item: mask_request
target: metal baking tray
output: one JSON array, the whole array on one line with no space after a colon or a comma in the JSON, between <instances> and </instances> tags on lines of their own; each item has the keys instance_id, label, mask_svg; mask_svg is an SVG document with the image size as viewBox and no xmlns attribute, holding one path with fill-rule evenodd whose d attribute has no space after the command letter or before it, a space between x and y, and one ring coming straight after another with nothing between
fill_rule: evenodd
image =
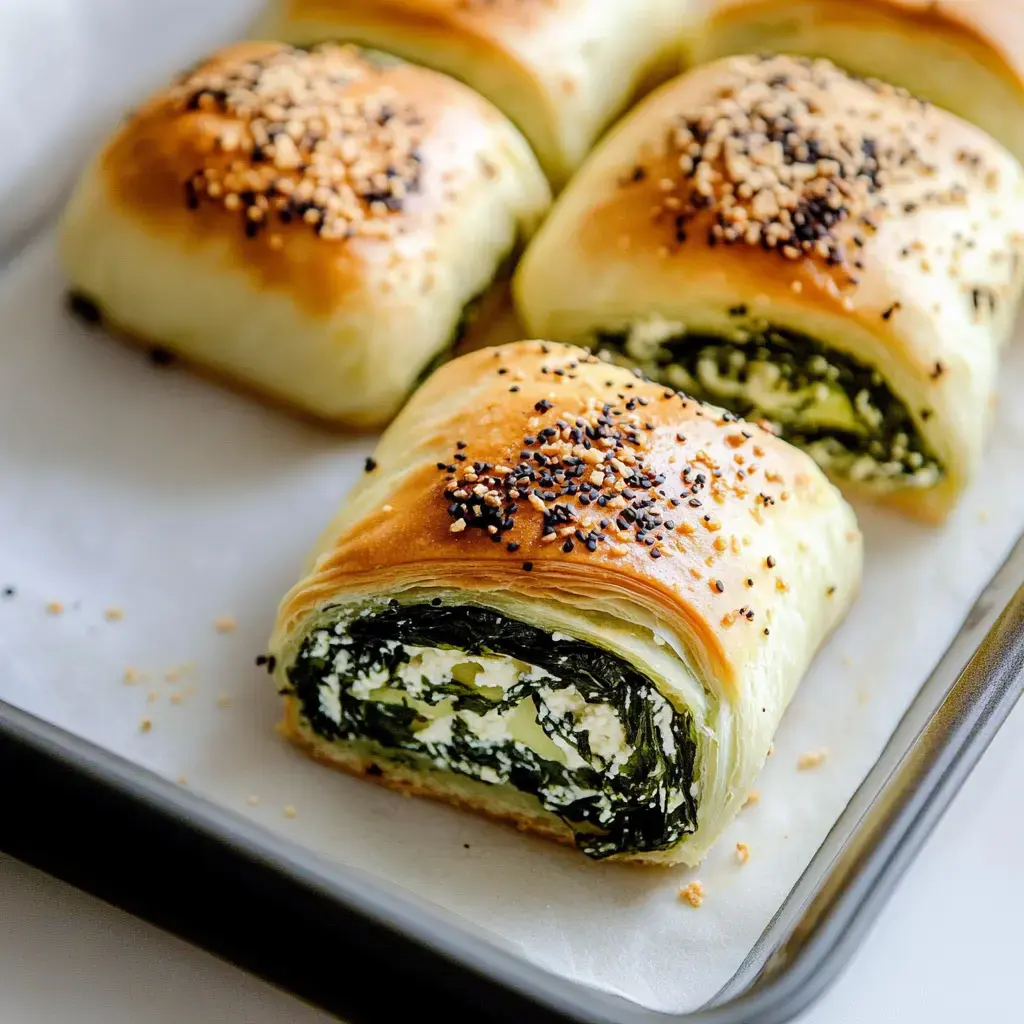
<instances>
[{"instance_id":1,"label":"metal baking tray","mask_svg":"<svg viewBox=\"0 0 1024 1024\"><path fill-rule=\"evenodd\" d=\"M356 1024L404 1019L436 1005L450 1021L583 1022L711 1024L781 1024L797 1016L832 983L1024 689L1024 537L976 601L960 631L911 705L877 761L739 970L713 999L692 1014L662 1014L547 972L434 906L397 893L361 872L328 862L254 823L94 745L0 701L0 775L6 782L0 849L161 926Z\"/></svg>"}]
</instances>

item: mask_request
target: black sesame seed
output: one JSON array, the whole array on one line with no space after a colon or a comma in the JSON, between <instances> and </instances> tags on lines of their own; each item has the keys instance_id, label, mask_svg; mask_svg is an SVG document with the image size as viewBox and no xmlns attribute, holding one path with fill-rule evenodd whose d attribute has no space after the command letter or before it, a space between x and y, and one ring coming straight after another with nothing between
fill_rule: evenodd
<instances>
[{"instance_id":1,"label":"black sesame seed","mask_svg":"<svg viewBox=\"0 0 1024 1024\"><path fill-rule=\"evenodd\" d=\"M528 572L532 572L534 567L532 562L527 561L523 563L522 567L524 571Z\"/></svg>"},{"instance_id":2,"label":"black sesame seed","mask_svg":"<svg viewBox=\"0 0 1024 1024\"><path fill-rule=\"evenodd\" d=\"M373 471L377 469L378 464L376 460L371 457L367 457L364 463L364 472L368 473Z\"/></svg>"},{"instance_id":3,"label":"black sesame seed","mask_svg":"<svg viewBox=\"0 0 1024 1024\"><path fill-rule=\"evenodd\" d=\"M514 553L519 550L520 546L521 545L517 542L512 541L507 544L507 550Z\"/></svg>"},{"instance_id":4,"label":"black sesame seed","mask_svg":"<svg viewBox=\"0 0 1024 1024\"><path fill-rule=\"evenodd\" d=\"M154 366L161 367L166 367L172 365L176 360L176 355L172 352L165 348L159 347L155 347L149 350L148 355L150 361Z\"/></svg>"},{"instance_id":5,"label":"black sesame seed","mask_svg":"<svg viewBox=\"0 0 1024 1024\"><path fill-rule=\"evenodd\" d=\"M70 313L87 324L93 325L101 323L102 315L98 306L85 296L79 293L72 292L67 295L67 307Z\"/></svg>"}]
</instances>

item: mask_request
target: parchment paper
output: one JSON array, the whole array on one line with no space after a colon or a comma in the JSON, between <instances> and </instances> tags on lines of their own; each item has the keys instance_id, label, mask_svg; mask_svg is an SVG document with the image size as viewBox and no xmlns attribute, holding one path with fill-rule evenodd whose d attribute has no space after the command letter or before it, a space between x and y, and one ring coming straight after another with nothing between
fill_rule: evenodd
<instances>
[{"instance_id":1,"label":"parchment paper","mask_svg":"<svg viewBox=\"0 0 1024 1024\"><path fill-rule=\"evenodd\" d=\"M589 863L583 857L445 807L408 800L314 765L275 736L279 699L254 657L264 649L277 600L296 577L300 561L360 469L374 439L340 439L303 426L172 368L160 369L65 314L52 234L47 232L0 277L0 587L15 587L14 596L0 597L0 697L121 753L340 862L370 871L477 923L529 958L565 974L665 1010L689 1010L709 998L736 970L875 759L911 699L1023 525L1024 356L1019 347L1007 359L999 421L983 476L947 527L934 531L862 509L869 558L861 601L815 664L785 720L759 786L761 802L745 810L700 869L644 870ZM700 910L680 902L676 892L691 879L701 879L707 894ZM824 748L828 758L813 771L797 771L799 755ZM739 864L736 842L749 845L749 863Z\"/></svg>"}]
</instances>

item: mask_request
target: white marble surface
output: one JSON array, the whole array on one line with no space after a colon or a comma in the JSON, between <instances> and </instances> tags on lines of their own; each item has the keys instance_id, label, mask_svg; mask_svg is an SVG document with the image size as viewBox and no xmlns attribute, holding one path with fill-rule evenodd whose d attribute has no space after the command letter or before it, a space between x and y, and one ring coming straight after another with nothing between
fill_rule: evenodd
<instances>
[{"instance_id":1,"label":"white marble surface","mask_svg":"<svg viewBox=\"0 0 1024 1024\"><path fill-rule=\"evenodd\" d=\"M1024 704L1017 709L975 771L844 975L799 1024L948 1024L975 1021L1024 1019L1019 973L1024 959L1024 873L1019 868L1024 825L1018 780L1024 775ZM320 1024L330 1019L216 959L15 862L0 858L0 1021L22 1024L199 1024L231 1020L255 1024Z\"/></svg>"}]
</instances>

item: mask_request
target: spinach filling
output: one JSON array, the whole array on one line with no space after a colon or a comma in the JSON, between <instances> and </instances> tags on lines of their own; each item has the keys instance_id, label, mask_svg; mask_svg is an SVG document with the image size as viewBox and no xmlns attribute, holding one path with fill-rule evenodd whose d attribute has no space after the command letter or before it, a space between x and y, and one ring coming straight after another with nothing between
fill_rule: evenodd
<instances>
[{"instance_id":1,"label":"spinach filling","mask_svg":"<svg viewBox=\"0 0 1024 1024\"><path fill-rule=\"evenodd\" d=\"M810 337L790 330L768 327L737 331L733 338L696 333L677 333L652 337L648 324L629 329L596 333L595 346L616 361L639 366L647 376L748 419L768 419L786 440L808 451L823 468L853 480L921 487L935 486L944 470L921 436L908 407L894 394L878 372L847 354L827 347ZM931 415L930 409L921 411L922 419Z\"/></svg>"},{"instance_id":2,"label":"spinach filling","mask_svg":"<svg viewBox=\"0 0 1024 1024\"><path fill-rule=\"evenodd\" d=\"M573 830L577 847L592 858L665 849L696 828L697 812L694 782L696 746L692 716L674 709L649 680L620 657L576 639L539 629L484 608L444 606L436 603L403 605L396 602L360 610L330 607L305 640L287 676L307 721L317 734L329 740L370 741L384 756L420 769L438 768L494 784L507 784L534 796Z\"/></svg>"}]
</instances>

